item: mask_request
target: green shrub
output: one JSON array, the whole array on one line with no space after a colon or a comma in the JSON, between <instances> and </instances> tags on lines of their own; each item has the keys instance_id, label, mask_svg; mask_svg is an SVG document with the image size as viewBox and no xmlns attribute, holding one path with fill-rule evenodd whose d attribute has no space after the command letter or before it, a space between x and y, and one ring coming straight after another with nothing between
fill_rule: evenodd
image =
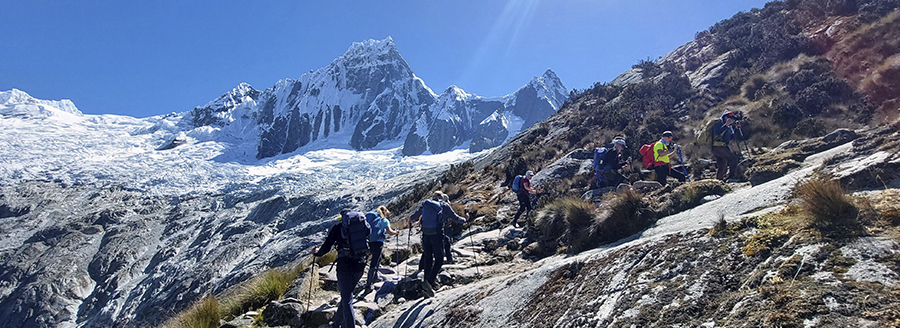
<instances>
[{"instance_id":1,"label":"green shrub","mask_svg":"<svg viewBox=\"0 0 900 328\"><path fill-rule=\"evenodd\" d=\"M820 119L812 118L806 118L797 123L796 127L794 128L793 133L799 136L808 137L817 137L822 136L826 134L827 128L824 123Z\"/></svg>"}]
</instances>

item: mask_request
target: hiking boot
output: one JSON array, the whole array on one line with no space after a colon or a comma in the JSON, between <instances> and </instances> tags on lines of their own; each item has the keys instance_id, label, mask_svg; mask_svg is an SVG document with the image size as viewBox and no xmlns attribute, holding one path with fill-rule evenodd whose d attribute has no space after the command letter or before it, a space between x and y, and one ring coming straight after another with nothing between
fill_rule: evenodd
<instances>
[{"instance_id":1,"label":"hiking boot","mask_svg":"<svg viewBox=\"0 0 900 328\"><path fill-rule=\"evenodd\" d=\"M434 297L435 293L431 284L426 281L423 281L422 285L423 289L423 293L426 299L427 298Z\"/></svg>"}]
</instances>

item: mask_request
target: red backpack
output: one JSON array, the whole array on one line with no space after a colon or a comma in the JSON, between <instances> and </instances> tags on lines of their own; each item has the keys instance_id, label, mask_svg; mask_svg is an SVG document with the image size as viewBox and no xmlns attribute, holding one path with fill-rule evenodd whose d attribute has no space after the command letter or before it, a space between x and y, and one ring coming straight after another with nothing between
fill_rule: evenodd
<instances>
[{"instance_id":1,"label":"red backpack","mask_svg":"<svg viewBox=\"0 0 900 328\"><path fill-rule=\"evenodd\" d=\"M657 141L656 141L649 144L645 144L640 147L639 152L642 156L642 162L645 168L649 169L652 168L655 161L654 159L653 148Z\"/></svg>"}]
</instances>

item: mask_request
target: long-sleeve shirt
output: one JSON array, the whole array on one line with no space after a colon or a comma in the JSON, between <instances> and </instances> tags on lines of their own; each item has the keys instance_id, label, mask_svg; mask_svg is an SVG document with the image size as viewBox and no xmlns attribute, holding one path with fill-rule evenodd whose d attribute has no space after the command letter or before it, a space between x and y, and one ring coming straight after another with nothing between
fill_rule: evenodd
<instances>
[{"instance_id":1,"label":"long-sleeve shirt","mask_svg":"<svg viewBox=\"0 0 900 328\"><path fill-rule=\"evenodd\" d=\"M621 153L619 152L613 147L606 152L603 159L604 169L617 170L624 166L626 163L623 161L621 161Z\"/></svg>"},{"instance_id":2,"label":"long-sleeve shirt","mask_svg":"<svg viewBox=\"0 0 900 328\"><path fill-rule=\"evenodd\" d=\"M727 125L720 121L715 124L713 131L714 135L713 136L714 143L712 144L715 146L722 146L727 147L731 140L737 136L734 131L733 127Z\"/></svg>"}]
</instances>

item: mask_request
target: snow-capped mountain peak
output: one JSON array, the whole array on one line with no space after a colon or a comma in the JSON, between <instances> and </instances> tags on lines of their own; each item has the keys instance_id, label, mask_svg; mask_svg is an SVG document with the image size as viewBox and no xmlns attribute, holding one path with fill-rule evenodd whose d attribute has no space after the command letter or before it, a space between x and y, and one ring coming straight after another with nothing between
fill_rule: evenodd
<instances>
[{"instance_id":1,"label":"snow-capped mountain peak","mask_svg":"<svg viewBox=\"0 0 900 328\"><path fill-rule=\"evenodd\" d=\"M5 115L19 115L48 117L60 113L69 114L79 116L84 114L78 109L70 99L64 99L56 101L52 100L42 100L34 98L27 93L17 89L13 89L0 92L0 114Z\"/></svg>"}]
</instances>

